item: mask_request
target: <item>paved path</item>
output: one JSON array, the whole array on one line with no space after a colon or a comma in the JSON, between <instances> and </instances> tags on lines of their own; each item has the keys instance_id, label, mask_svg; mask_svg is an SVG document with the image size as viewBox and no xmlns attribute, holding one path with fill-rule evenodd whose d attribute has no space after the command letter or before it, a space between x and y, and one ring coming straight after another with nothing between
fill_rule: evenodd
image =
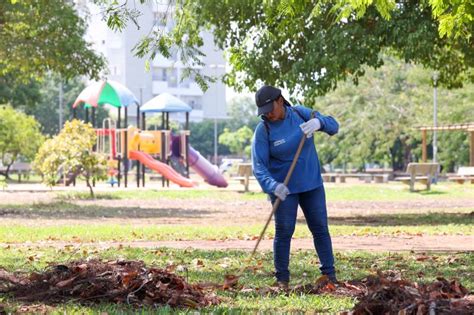
<instances>
[{"instance_id":1,"label":"paved path","mask_svg":"<svg viewBox=\"0 0 474 315\"><path fill-rule=\"evenodd\" d=\"M474 236L450 235L445 236L401 236L397 237L383 236L363 236L365 237L351 236L333 237L333 246L335 251L342 251L361 250L377 252L398 251L429 251L452 252L467 251L474 252ZM44 242L26 243L10 244L0 243L0 247L33 246L42 246L63 247L67 245L96 246L99 247L121 247L154 248L159 247L205 249L206 250L222 250L229 249L252 250L256 242L255 240L226 240L222 241L198 240L190 241L145 241L123 242L107 242L85 243L63 242L50 241ZM303 249L313 249L312 239L293 239L292 244L292 250ZM273 240L262 240L259 246L259 250L271 250Z\"/></svg>"}]
</instances>

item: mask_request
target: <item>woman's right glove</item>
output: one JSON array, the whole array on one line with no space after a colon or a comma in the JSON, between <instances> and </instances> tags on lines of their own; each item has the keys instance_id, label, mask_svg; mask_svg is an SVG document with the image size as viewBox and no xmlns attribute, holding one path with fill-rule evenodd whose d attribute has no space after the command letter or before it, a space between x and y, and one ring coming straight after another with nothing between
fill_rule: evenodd
<instances>
[{"instance_id":1,"label":"woman's right glove","mask_svg":"<svg viewBox=\"0 0 474 315\"><path fill-rule=\"evenodd\" d=\"M282 201L284 201L289 193L290 193L289 189L283 183L279 183L276 187L274 191L275 196L276 196Z\"/></svg>"}]
</instances>

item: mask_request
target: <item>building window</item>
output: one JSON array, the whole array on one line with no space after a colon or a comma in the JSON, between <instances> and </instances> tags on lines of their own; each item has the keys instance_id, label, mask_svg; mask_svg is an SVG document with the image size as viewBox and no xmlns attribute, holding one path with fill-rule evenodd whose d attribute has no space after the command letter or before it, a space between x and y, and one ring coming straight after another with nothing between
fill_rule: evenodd
<instances>
[{"instance_id":1,"label":"building window","mask_svg":"<svg viewBox=\"0 0 474 315\"><path fill-rule=\"evenodd\" d=\"M178 80L177 69L175 68L168 68L167 71L167 78L168 86L171 87L177 87L178 85Z\"/></svg>"},{"instance_id":2,"label":"building window","mask_svg":"<svg viewBox=\"0 0 474 315\"><path fill-rule=\"evenodd\" d=\"M160 67L153 67L152 72L152 80L157 81L161 81L166 82L168 77L168 72L166 68Z\"/></svg>"},{"instance_id":3,"label":"building window","mask_svg":"<svg viewBox=\"0 0 474 315\"><path fill-rule=\"evenodd\" d=\"M190 77L186 77L184 78L183 78L179 85L180 85L181 88L190 88L191 80L191 78Z\"/></svg>"},{"instance_id":4,"label":"building window","mask_svg":"<svg viewBox=\"0 0 474 315\"><path fill-rule=\"evenodd\" d=\"M180 96L180 99L187 104L194 110L202 110L202 97L196 96Z\"/></svg>"}]
</instances>

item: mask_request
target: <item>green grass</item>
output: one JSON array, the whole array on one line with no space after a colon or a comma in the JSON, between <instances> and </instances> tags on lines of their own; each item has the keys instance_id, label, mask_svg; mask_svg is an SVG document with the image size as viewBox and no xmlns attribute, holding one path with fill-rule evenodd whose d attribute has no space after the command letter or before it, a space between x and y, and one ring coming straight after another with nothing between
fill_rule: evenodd
<instances>
[{"instance_id":1,"label":"green grass","mask_svg":"<svg viewBox=\"0 0 474 315\"><path fill-rule=\"evenodd\" d=\"M398 201L421 200L461 198L471 198L474 194L474 185L461 185L450 183L440 183L436 185L432 185L430 191L422 190L415 192L410 192L408 186L396 183L382 184L377 185L373 184L361 185L344 185L344 184L329 186L328 184L326 188L327 196L327 200L334 201ZM423 189L423 185L418 188Z\"/></svg>"},{"instance_id":2,"label":"green grass","mask_svg":"<svg viewBox=\"0 0 474 315\"><path fill-rule=\"evenodd\" d=\"M452 183L440 183L436 185L432 185L431 191L421 190L413 193L408 191L408 186L397 183L391 183L389 184L378 184L356 185L345 184L331 185L326 185L327 200L332 201L398 201L421 200L463 198L470 198L474 193L474 185L460 185ZM222 189L205 190L191 189L182 190L154 189L140 189L132 188L129 190L118 190L105 193L100 191L96 195L96 199L136 199L143 200L160 198L177 199L208 199L231 200L237 198L244 200L258 199L262 200L266 198L266 194L259 192L240 193ZM58 199L63 200L90 199L88 192L58 192ZM421 185L419 188L424 189Z\"/></svg>"},{"instance_id":3,"label":"green grass","mask_svg":"<svg viewBox=\"0 0 474 315\"><path fill-rule=\"evenodd\" d=\"M240 251L216 251L161 249L141 249L125 247L121 249L103 249L88 247L67 247L60 249L30 247L32 248L0 248L0 266L10 271L19 270L28 272L35 271L39 272L52 263L63 263L71 260L93 258L143 260L146 264L161 267L175 264L177 273L192 283L205 282L223 283L224 275L235 273L246 263L249 253ZM360 279L379 270L400 270L404 277L412 281L429 282L440 276L450 279L455 278L460 279L462 284L470 290L474 289L474 255L468 253L446 254L431 254L427 256L418 254L395 254L391 253L375 254L364 252L354 252L350 253L336 253L336 266L340 280ZM262 296L253 292L245 293L239 292L217 291L218 295L224 299L220 306L205 309L202 311L215 313L244 312L275 312L335 312L351 309L356 301L351 298L326 295L295 294L272 296ZM292 254L291 263L292 279L291 284L310 283L319 278L319 262L313 251L298 251ZM273 276L272 253L258 253L251 265L256 266L259 261L262 266L244 273L238 283L248 288L260 288L270 286L274 281ZM111 313L132 311L132 309L109 304L86 307L74 304L56 306L57 313L93 313L107 311ZM160 311L166 313L175 311L167 308L156 310L148 309L149 313ZM15 307L15 301L7 300L11 307Z\"/></svg>"},{"instance_id":4,"label":"green grass","mask_svg":"<svg viewBox=\"0 0 474 315\"><path fill-rule=\"evenodd\" d=\"M184 200L205 199L203 200L215 199L228 201L240 198L244 200L261 199L265 199L266 195L259 192L254 192L242 193L233 191L212 189L213 190L199 190L193 189L171 190L165 189L161 190L153 189L138 189L134 188L129 190L119 190L111 192L96 192L96 199L115 200L131 199L132 200L151 200L162 199ZM90 196L89 192L57 192L57 199L62 201L85 200L89 200Z\"/></svg>"},{"instance_id":5,"label":"green grass","mask_svg":"<svg viewBox=\"0 0 474 315\"><path fill-rule=\"evenodd\" d=\"M96 223L85 221L84 224L76 224L52 226L27 226L15 224L0 224L0 242L6 243L31 242L50 240L60 240L68 242L127 241L137 241L204 240L252 239L259 235L264 223L259 224L235 226L167 225L146 225L142 226ZM423 234L430 235L474 235L474 217L470 214L458 214L433 213L429 214L413 214L383 215L367 217L334 218L330 226L332 236L346 236L385 235L394 236L402 234L413 235ZM305 238L312 237L305 223L298 223L294 236L296 238ZM271 239L274 235L274 229L271 224L265 236Z\"/></svg>"}]
</instances>

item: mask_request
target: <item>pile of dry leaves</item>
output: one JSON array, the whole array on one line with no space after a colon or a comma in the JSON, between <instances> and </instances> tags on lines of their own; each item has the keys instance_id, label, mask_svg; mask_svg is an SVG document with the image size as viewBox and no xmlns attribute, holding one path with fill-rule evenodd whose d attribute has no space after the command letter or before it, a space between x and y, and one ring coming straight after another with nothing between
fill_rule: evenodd
<instances>
[{"instance_id":1,"label":"pile of dry leaves","mask_svg":"<svg viewBox=\"0 0 474 315\"><path fill-rule=\"evenodd\" d=\"M365 292L353 310L353 315L364 314L469 314L474 314L474 295L470 294L467 289L460 284L457 280L449 281L443 278L439 278L431 284L419 284L402 279L400 274L396 272L387 272L376 276L370 276L359 283L353 283L358 287L365 287Z\"/></svg>"},{"instance_id":2,"label":"pile of dry leaves","mask_svg":"<svg viewBox=\"0 0 474 315\"><path fill-rule=\"evenodd\" d=\"M80 303L108 302L117 303L126 303L134 305L169 305L173 307L183 307L196 308L220 303L218 298L213 294L206 293L200 286L188 284L182 277L159 268L147 268L142 261L110 261L90 260L86 261L77 261L65 264L51 266L45 273L32 273L28 275L16 275L0 270L0 293L10 293L17 301L40 301L45 304L58 303L66 301L75 300Z\"/></svg>"},{"instance_id":3,"label":"pile of dry leaves","mask_svg":"<svg viewBox=\"0 0 474 315\"><path fill-rule=\"evenodd\" d=\"M337 284L331 283L325 275L312 284L298 285L290 287L286 290L276 287L253 288L239 287L236 276L227 276L225 282L224 289L245 292L261 293L262 295L288 293L313 294L328 294L340 296L351 296L357 298L359 302L352 311L344 313L353 315L372 314L401 314L405 315L438 314L474 314L474 296L456 280L451 281L441 278L430 284L419 284L402 279L401 273L393 271L387 271L374 276L370 276L362 280L341 282Z\"/></svg>"},{"instance_id":4,"label":"pile of dry leaves","mask_svg":"<svg viewBox=\"0 0 474 315\"><path fill-rule=\"evenodd\" d=\"M239 276L227 275L223 285L214 283L190 285L183 278L163 269L146 267L142 261L109 261L91 260L51 266L43 273L15 274L0 270L0 293L9 293L18 301L54 304L72 300L82 304L99 302L126 303L137 306L146 305L169 305L173 307L199 308L220 303L220 299L214 294L218 290L227 290L240 294L244 293L259 294L264 296L293 293L316 294L327 294L356 297L359 302L349 314L474 314L474 296L457 281L448 281L442 277L430 284L419 284L402 279L400 272L388 271L357 281L349 281L333 284L324 275L313 284L297 285L284 290L277 287L252 288L239 285ZM3 309L0 304L0 314Z\"/></svg>"}]
</instances>

